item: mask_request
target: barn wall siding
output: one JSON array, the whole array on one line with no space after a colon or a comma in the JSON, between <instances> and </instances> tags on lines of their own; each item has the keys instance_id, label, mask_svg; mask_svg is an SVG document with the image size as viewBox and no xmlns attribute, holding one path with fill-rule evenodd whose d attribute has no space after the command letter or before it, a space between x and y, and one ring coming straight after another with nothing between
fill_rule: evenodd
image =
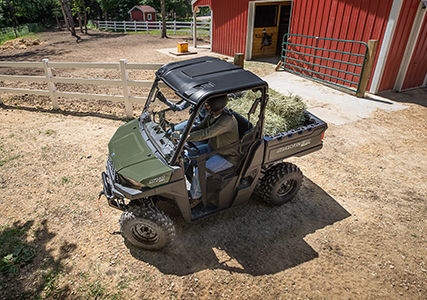
<instances>
[{"instance_id":1,"label":"barn wall siding","mask_svg":"<svg viewBox=\"0 0 427 300\"><path fill-rule=\"evenodd\" d=\"M374 1L370 0L320 0L316 1L306 0L293 0L290 33L315 36L368 42L369 39L379 40L378 49L381 47L393 0ZM194 5L209 5L213 13L212 51L231 56L238 52L245 53L246 45L248 10L249 0L200 0ZM361 53L365 50L357 45L345 44L333 42L326 42L317 46L334 47L339 50ZM352 72L358 73L359 68L333 62L327 62L326 66ZM349 58L344 54L320 51L321 55L331 58L344 60ZM328 71L330 75L349 80L353 80L352 75L346 75L333 71ZM377 51L373 67L375 71L379 52ZM314 54L314 49L304 49L305 53ZM299 42L307 42L304 38L294 39ZM310 62L319 63L314 58L310 58ZM356 62L356 58L351 56L350 61ZM313 70L319 71L320 67L314 67ZM419 0L404 0L410 2Z\"/></svg>"},{"instance_id":2,"label":"barn wall siding","mask_svg":"<svg viewBox=\"0 0 427 300\"><path fill-rule=\"evenodd\" d=\"M136 9L135 9L131 11L132 20L141 21L143 20L143 14L140 10Z\"/></svg>"},{"instance_id":3,"label":"barn wall siding","mask_svg":"<svg viewBox=\"0 0 427 300\"><path fill-rule=\"evenodd\" d=\"M399 70L411 31L414 20L419 4L419 0L405 0L402 4L401 10L392 42L387 58L387 62L385 66L379 89L381 91L389 90L393 89L398 75Z\"/></svg>"},{"instance_id":4,"label":"barn wall siding","mask_svg":"<svg viewBox=\"0 0 427 300\"><path fill-rule=\"evenodd\" d=\"M380 49L389 15L392 4L392 0L375 1L365 0L322 0L314 2L307 0L294 0L292 13L290 33L339 39L362 41L367 42L372 39L380 41L378 47ZM330 48L342 51L354 52L364 54L364 47L353 44L338 43L333 41L319 42L319 47ZM357 58L343 54L324 51L320 51L316 55L322 55L326 57L341 60L346 60L350 59L351 62L360 62ZM329 67L356 73L361 72L358 68L334 62L330 62L323 64ZM336 71L324 70L326 74L353 81L358 81L351 75L345 75ZM294 41L302 43L310 43L311 40L303 38L294 38ZM314 54L315 49L300 48L301 52L310 54ZM375 68L378 56L378 51L375 58L373 71ZM309 65L300 65L306 69ZM338 80L331 80L334 82L343 83Z\"/></svg>"},{"instance_id":5,"label":"barn wall siding","mask_svg":"<svg viewBox=\"0 0 427 300\"><path fill-rule=\"evenodd\" d=\"M211 7L214 15L213 24L212 51L231 56L235 53L244 53L246 45L247 25L248 6L249 0L232 0L234 1L214 0Z\"/></svg>"},{"instance_id":6,"label":"barn wall siding","mask_svg":"<svg viewBox=\"0 0 427 300\"><path fill-rule=\"evenodd\" d=\"M402 89L407 89L422 86L424 80L426 76L427 68L427 15L424 15L424 19L418 37L411 60L409 64L407 73L403 84Z\"/></svg>"}]
</instances>

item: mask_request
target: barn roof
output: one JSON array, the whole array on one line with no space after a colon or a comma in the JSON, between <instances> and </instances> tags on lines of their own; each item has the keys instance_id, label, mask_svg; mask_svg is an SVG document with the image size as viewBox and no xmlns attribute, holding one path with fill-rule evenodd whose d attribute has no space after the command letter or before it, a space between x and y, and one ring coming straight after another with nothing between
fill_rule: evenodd
<instances>
[{"instance_id":1,"label":"barn roof","mask_svg":"<svg viewBox=\"0 0 427 300\"><path fill-rule=\"evenodd\" d=\"M129 14L132 10L137 9L143 12L156 12L156 11L153 7L146 5L139 5L135 6L128 11Z\"/></svg>"},{"instance_id":2,"label":"barn roof","mask_svg":"<svg viewBox=\"0 0 427 300\"><path fill-rule=\"evenodd\" d=\"M156 77L162 80L180 96L188 100L194 104L197 104L214 95L221 95L238 91L268 86L267 83L254 74L237 66L214 57L205 56L203 57L175 62L165 65L156 72Z\"/></svg>"}]
</instances>

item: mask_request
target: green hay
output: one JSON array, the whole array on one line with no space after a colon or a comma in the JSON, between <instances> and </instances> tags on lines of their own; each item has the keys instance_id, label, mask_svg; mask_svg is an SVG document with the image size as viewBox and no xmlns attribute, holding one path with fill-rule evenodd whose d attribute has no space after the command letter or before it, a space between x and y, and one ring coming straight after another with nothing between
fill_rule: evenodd
<instances>
[{"instance_id":1,"label":"green hay","mask_svg":"<svg viewBox=\"0 0 427 300\"><path fill-rule=\"evenodd\" d=\"M264 135L271 136L294 129L296 129L304 124L305 120L304 112L306 107L300 96L289 94L291 95L285 96L269 88L269 100L266 107L264 127ZM250 91L229 96L229 100L227 107L246 117L249 110L257 97L260 97L260 92L255 93ZM258 107L255 113L250 118L251 123L255 124L258 120L259 111L260 107Z\"/></svg>"}]
</instances>

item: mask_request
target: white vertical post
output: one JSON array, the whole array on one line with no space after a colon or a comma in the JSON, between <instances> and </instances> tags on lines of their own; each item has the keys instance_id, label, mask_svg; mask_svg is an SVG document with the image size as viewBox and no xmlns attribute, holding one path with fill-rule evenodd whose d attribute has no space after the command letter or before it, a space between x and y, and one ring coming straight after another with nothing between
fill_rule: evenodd
<instances>
[{"instance_id":1,"label":"white vertical post","mask_svg":"<svg viewBox=\"0 0 427 300\"><path fill-rule=\"evenodd\" d=\"M114 32L116 32L116 21L114 21Z\"/></svg>"},{"instance_id":2,"label":"white vertical post","mask_svg":"<svg viewBox=\"0 0 427 300\"><path fill-rule=\"evenodd\" d=\"M56 89L54 83L51 79L53 78L52 72L48 65L48 59L43 59L43 65L44 69L48 84L50 95L52 102L53 109L59 109L59 107L56 95Z\"/></svg>"},{"instance_id":3,"label":"white vertical post","mask_svg":"<svg viewBox=\"0 0 427 300\"><path fill-rule=\"evenodd\" d=\"M415 48L422 26L423 19L426 14L423 10L423 5L420 1L418 8L411 30L406 47L399 69L399 71L394 85L394 89L398 91L402 90L403 85L409 66L410 61L413 55Z\"/></svg>"},{"instance_id":4,"label":"white vertical post","mask_svg":"<svg viewBox=\"0 0 427 300\"><path fill-rule=\"evenodd\" d=\"M146 31L150 30L148 28L148 21L145 21L145 27Z\"/></svg>"},{"instance_id":5,"label":"white vertical post","mask_svg":"<svg viewBox=\"0 0 427 300\"><path fill-rule=\"evenodd\" d=\"M133 109L132 104L130 101L130 95L128 85L128 75L126 69L126 59L121 59L120 62L120 68L121 78L123 86L123 91L125 108L126 116L130 120L133 116Z\"/></svg>"},{"instance_id":6,"label":"white vertical post","mask_svg":"<svg viewBox=\"0 0 427 300\"><path fill-rule=\"evenodd\" d=\"M136 20L134 20L134 31L136 32L137 31L136 27L137 25L136 24Z\"/></svg>"},{"instance_id":7,"label":"white vertical post","mask_svg":"<svg viewBox=\"0 0 427 300\"><path fill-rule=\"evenodd\" d=\"M177 28L176 19L174 19L174 35L176 35Z\"/></svg>"},{"instance_id":8,"label":"white vertical post","mask_svg":"<svg viewBox=\"0 0 427 300\"><path fill-rule=\"evenodd\" d=\"M197 31L196 26L197 28L196 19L196 12L197 11L193 10L193 21L192 25L193 37L193 47L196 48L197 48Z\"/></svg>"},{"instance_id":9,"label":"white vertical post","mask_svg":"<svg viewBox=\"0 0 427 300\"><path fill-rule=\"evenodd\" d=\"M105 30L108 30L108 21L105 21Z\"/></svg>"},{"instance_id":10,"label":"white vertical post","mask_svg":"<svg viewBox=\"0 0 427 300\"><path fill-rule=\"evenodd\" d=\"M387 62L387 59L393 38L396 26L398 21L402 6L404 1L402 0L394 0L390 11L388 21L387 19L387 24L382 42L374 72L372 76L372 80L371 85L369 91L374 94L378 92L383 74L384 69Z\"/></svg>"},{"instance_id":11,"label":"white vertical post","mask_svg":"<svg viewBox=\"0 0 427 300\"><path fill-rule=\"evenodd\" d=\"M126 34L126 25L127 21L124 21L124 31Z\"/></svg>"},{"instance_id":12,"label":"white vertical post","mask_svg":"<svg viewBox=\"0 0 427 300\"><path fill-rule=\"evenodd\" d=\"M212 40L213 24L213 12L211 9L211 15L210 22L209 26L210 26L209 30L210 38L210 48L212 52Z\"/></svg>"}]
</instances>

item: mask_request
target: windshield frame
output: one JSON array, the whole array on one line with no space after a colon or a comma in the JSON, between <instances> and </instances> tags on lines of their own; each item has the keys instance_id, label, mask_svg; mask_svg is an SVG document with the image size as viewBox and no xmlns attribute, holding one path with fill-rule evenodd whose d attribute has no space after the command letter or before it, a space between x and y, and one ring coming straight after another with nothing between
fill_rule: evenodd
<instances>
[{"instance_id":1,"label":"windshield frame","mask_svg":"<svg viewBox=\"0 0 427 300\"><path fill-rule=\"evenodd\" d=\"M180 154L183 150L184 141L183 137L186 137L190 128L197 114L198 110L195 109L196 106L190 101L181 95L179 95L171 88L175 93L181 100L189 103L189 112L191 112L190 116L179 141L175 144L167 137L165 132L164 136L173 146L170 155L167 154L162 151L165 147L159 143L158 139L153 136L145 121L148 117L151 121L156 123L152 118L151 113L149 110L150 106L156 99L154 98L158 92L161 92L159 88L159 82L162 86L163 84L167 87L170 88L168 84L157 77L155 81L154 81L145 103L144 108L140 116L139 124L140 128L148 138L155 149L155 153L159 153L162 159L170 165L174 165L176 161Z\"/></svg>"}]
</instances>

